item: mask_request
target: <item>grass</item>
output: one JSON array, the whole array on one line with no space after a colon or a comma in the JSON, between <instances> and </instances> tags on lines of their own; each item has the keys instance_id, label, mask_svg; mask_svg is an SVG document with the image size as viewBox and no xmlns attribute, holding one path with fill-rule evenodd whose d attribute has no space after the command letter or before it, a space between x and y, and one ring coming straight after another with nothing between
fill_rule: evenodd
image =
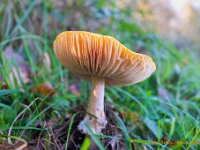
<instances>
[{"instance_id":1,"label":"grass","mask_svg":"<svg viewBox=\"0 0 200 150\"><path fill-rule=\"evenodd\" d=\"M38 130L44 132L46 136L46 147L48 148L50 143L49 140L50 129L44 126L38 127L34 126L37 122L41 123L50 121L56 118L58 119L56 126L60 125L69 108L83 104L85 99L88 99L89 92L89 83L79 80L61 66L54 55L53 48L53 41L57 34L67 29L80 30L87 30L114 36L115 37L133 51L140 51L149 55L153 58L157 66L156 72L148 79L138 84L124 87L106 87L105 100L107 105L113 105L118 113L122 117L116 116L117 124L120 129L125 140L126 149L131 149L131 143L137 149L199 149L200 141L200 125L199 121L200 111L200 74L199 62L197 51L189 49L179 50L171 43L166 40L159 39L153 32L146 31L134 23L128 11L117 8L113 1L91 3L85 6L86 1L75 2L71 1L62 5L58 5L53 0L50 2L45 0L39 1L36 0L32 1L26 0L22 2L18 0L12 0L4 2L0 2L0 20L1 24L0 43L0 131L0 143L8 142L13 143L17 140L24 139L29 143L31 134ZM89 133L100 149L105 149L99 139L103 136L95 136L88 127ZM53 87L41 86L41 83L47 83ZM88 140L86 138L82 146L88 146ZM9 55L5 53L6 49L13 50ZM76 89L69 91L71 85L75 85ZM79 98L75 93L75 91L81 94ZM103 138L115 138L104 135ZM46 54L50 61L47 61ZM37 92L33 92L35 87ZM24 60L20 61L22 56ZM79 10L83 10L81 14ZM68 143L66 140L66 148Z\"/></svg>"}]
</instances>

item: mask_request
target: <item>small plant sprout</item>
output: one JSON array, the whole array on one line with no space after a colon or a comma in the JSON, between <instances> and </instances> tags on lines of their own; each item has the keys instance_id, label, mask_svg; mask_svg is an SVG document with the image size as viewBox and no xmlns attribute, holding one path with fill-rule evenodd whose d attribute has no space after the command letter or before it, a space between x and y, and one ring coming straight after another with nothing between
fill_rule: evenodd
<instances>
[{"instance_id":1,"label":"small plant sprout","mask_svg":"<svg viewBox=\"0 0 200 150\"><path fill-rule=\"evenodd\" d=\"M90 82L92 86L91 90L90 101L86 116L83 121L79 124L78 129L87 134L87 131L83 123L87 123L91 129L95 134L100 134L102 129L106 128L107 122L106 117L104 111L104 95L105 85L112 86L120 86L132 84L137 83L145 79L151 75L155 71L156 67L154 63L150 57L146 55L135 53L128 49L118 41L112 37L83 31L67 31L59 34L56 38L54 42L54 51L56 56L62 65L77 76Z\"/></svg>"}]
</instances>

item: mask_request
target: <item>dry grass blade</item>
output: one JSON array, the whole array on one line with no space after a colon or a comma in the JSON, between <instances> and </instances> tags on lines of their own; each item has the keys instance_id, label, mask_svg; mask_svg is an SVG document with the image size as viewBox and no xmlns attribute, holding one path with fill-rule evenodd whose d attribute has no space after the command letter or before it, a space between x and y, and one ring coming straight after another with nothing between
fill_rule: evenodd
<instances>
[{"instance_id":1,"label":"dry grass blade","mask_svg":"<svg viewBox=\"0 0 200 150\"><path fill-rule=\"evenodd\" d=\"M15 144L3 143L0 144L0 150L4 149L5 150L5 149L8 150L29 150L29 149L27 141L21 138L16 137L14 136L10 136L8 137L16 140Z\"/></svg>"}]
</instances>

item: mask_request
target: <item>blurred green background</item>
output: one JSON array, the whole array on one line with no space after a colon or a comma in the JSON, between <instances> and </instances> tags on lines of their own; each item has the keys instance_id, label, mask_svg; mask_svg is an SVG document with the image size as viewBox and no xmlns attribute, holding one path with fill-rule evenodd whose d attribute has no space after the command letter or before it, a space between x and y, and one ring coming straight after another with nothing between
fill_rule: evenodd
<instances>
[{"instance_id":1,"label":"blurred green background","mask_svg":"<svg viewBox=\"0 0 200 150\"><path fill-rule=\"evenodd\" d=\"M123 133L128 130L127 141L132 143L136 149L199 149L199 144L191 144L194 142L200 142L200 125L199 121L200 111L200 61L199 57L200 53L199 49L200 21L200 8L199 3L187 0L182 1L178 0L174 1L160 0L138 0L134 1L128 0L108 0L106 1L98 0L9 0L5 1L1 0L0 3L0 89L0 142L6 142L8 136L23 138L28 142L32 140L30 135L35 130L35 123L58 119L54 126L61 125L63 120L67 113L68 108L75 107L81 104L87 103L90 88L90 84L79 79L62 67L56 58L53 51L53 42L57 34L63 31L70 30L83 30L113 36L128 48L135 52L146 54L150 56L154 59L157 69L152 76L139 84L122 87L106 87L105 98L106 105L111 105L115 107L117 112L123 113L123 121L126 128L121 128ZM177 144L165 144L170 141L179 141ZM25 135L24 132L29 128L29 133ZM148 141L155 141L159 143L153 144ZM48 130L44 130L48 134ZM46 128L42 126L41 129Z\"/></svg>"}]
</instances>

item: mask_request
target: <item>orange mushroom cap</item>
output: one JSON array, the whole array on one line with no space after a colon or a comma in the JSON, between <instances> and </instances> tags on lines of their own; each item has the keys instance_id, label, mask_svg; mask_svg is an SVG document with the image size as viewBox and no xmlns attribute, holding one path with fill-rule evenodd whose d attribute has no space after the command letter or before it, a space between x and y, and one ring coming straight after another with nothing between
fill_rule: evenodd
<instances>
[{"instance_id":1,"label":"orange mushroom cap","mask_svg":"<svg viewBox=\"0 0 200 150\"><path fill-rule=\"evenodd\" d=\"M137 83L145 79L151 75L155 70L156 66L151 57L133 52L127 48L122 44L114 38L110 36L106 36L83 31L66 31L59 34L56 38L54 42L54 50L57 57L61 64L73 73L79 77L86 80L91 81L91 76L97 76L105 78L105 84L111 86L116 86L127 85Z\"/></svg>"}]
</instances>

